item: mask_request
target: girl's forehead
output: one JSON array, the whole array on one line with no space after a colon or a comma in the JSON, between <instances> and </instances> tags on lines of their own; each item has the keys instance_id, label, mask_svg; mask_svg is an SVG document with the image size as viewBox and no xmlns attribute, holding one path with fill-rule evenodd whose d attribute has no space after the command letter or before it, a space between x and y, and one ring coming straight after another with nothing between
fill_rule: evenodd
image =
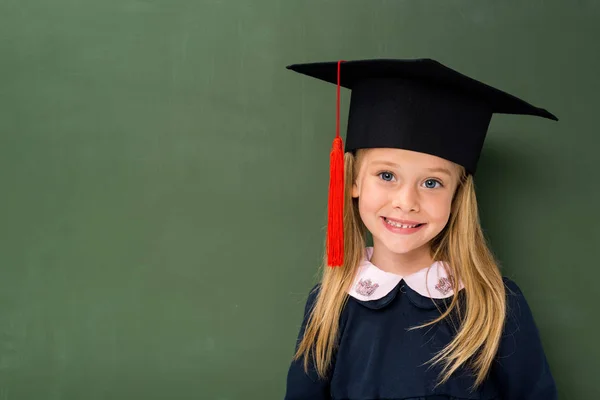
<instances>
[{"instance_id":1,"label":"girl's forehead","mask_svg":"<svg viewBox=\"0 0 600 400\"><path fill-rule=\"evenodd\" d=\"M454 169L456 164L443 158L425 153L409 150L393 148L375 148L371 149L364 149L361 154L362 162L368 165L375 164L386 164L393 166L408 168L443 168Z\"/></svg>"}]
</instances>

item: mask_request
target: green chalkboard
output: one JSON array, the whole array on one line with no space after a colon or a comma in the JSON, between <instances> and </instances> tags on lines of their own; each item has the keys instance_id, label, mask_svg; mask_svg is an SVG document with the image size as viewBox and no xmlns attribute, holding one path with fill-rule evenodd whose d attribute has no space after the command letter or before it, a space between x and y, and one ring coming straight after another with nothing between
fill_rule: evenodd
<instances>
[{"instance_id":1,"label":"green chalkboard","mask_svg":"<svg viewBox=\"0 0 600 400\"><path fill-rule=\"evenodd\" d=\"M494 117L476 178L484 228L504 269L523 289L533 309L563 399L600 399L598 384L600 349L597 343L597 247L600 242L597 115L600 104L599 2L590 0L471 0L308 0L198 0L2 0L0 12L0 400L190 399L235 400L283 398L287 370L308 289L313 285L323 248L329 147L335 130L335 88L285 70L286 65L300 62L378 57L401 58L429 57L546 108L560 116L559 124L523 116ZM343 93L343 107L348 106L349 94Z\"/></svg>"}]
</instances>

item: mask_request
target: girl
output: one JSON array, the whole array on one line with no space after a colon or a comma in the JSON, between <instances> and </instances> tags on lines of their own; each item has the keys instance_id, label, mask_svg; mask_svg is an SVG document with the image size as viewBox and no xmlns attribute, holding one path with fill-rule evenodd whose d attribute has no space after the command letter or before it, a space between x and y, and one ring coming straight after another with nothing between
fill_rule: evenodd
<instances>
[{"instance_id":1,"label":"girl","mask_svg":"<svg viewBox=\"0 0 600 400\"><path fill-rule=\"evenodd\" d=\"M479 222L473 177L492 113L529 114L557 120L555 116L508 94L463 75L432 60L369 60L291 65L287 68L338 85L338 129L332 152L327 252L322 280L309 294L294 359L288 371L286 395L287 400L344 399L481 399L556 399L556 389L531 311L517 284L501 276L498 265L487 245ZM339 135L339 92L341 85L352 90L345 155ZM372 234L373 246L365 249L367 231Z\"/></svg>"}]
</instances>

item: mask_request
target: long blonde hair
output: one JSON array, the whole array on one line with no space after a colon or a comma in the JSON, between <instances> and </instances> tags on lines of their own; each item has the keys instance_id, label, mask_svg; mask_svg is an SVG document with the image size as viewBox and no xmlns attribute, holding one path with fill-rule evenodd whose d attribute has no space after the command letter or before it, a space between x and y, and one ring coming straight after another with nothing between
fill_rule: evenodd
<instances>
[{"instance_id":1,"label":"long blonde hair","mask_svg":"<svg viewBox=\"0 0 600 400\"><path fill-rule=\"evenodd\" d=\"M457 369L464 365L472 371L476 378L472 389L478 387L485 379L490 369L497 351L502 333L506 312L505 289L498 265L486 242L479 220L473 177L461 168L461 177L452 202L450 219L447 225L431 242L433 260L447 261L455 294L459 292L459 281L464 285L464 296L453 296L450 304L437 319L411 329L425 328L446 318L455 326L456 334L451 342L430 360L431 365L442 365L438 385L446 382ZM347 290L353 282L360 262L364 256L367 230L360 217L357 200L351 196L352 185L357 178L361 160L361 149L356 154L345 153L344 258L344 266L328 268L325 257L322 265L323 273L320 287L302 339L295 355L296 360L303 358L305 370L312 361L319 376L324 377L328 374L336 346L339 330L339 319L348 297Z\"/></svg>"}]
</instances>

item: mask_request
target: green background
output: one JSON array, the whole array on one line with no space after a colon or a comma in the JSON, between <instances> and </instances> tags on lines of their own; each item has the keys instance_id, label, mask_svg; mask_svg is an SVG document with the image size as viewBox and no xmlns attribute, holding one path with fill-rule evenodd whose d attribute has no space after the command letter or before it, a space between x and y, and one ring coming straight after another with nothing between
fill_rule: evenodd
<instances>
[{"instance_id":1,"label":"green background","mask_svg":"<svg viewBox=\"0 0 600 400\"><path fill-rule=\"evenodd\" d=\"M476 178L483 225L506 274L518 282L532 306L562 399L600 399L597 295L599 278L597 252L600 241L597 120L600 88L600 2L589 0L446 0L326 0L294 1L272 0L0 0L0 399L281 399L306 296L315 279L323 248L329 151L335 128L335 87L286 71L285 65L301 62L379 57L400 58L429 57L558 114L560 122L520 116L497 116L493 119ZM350 96L344 92L344 115Z\"/></svg>"}]
</instances>

